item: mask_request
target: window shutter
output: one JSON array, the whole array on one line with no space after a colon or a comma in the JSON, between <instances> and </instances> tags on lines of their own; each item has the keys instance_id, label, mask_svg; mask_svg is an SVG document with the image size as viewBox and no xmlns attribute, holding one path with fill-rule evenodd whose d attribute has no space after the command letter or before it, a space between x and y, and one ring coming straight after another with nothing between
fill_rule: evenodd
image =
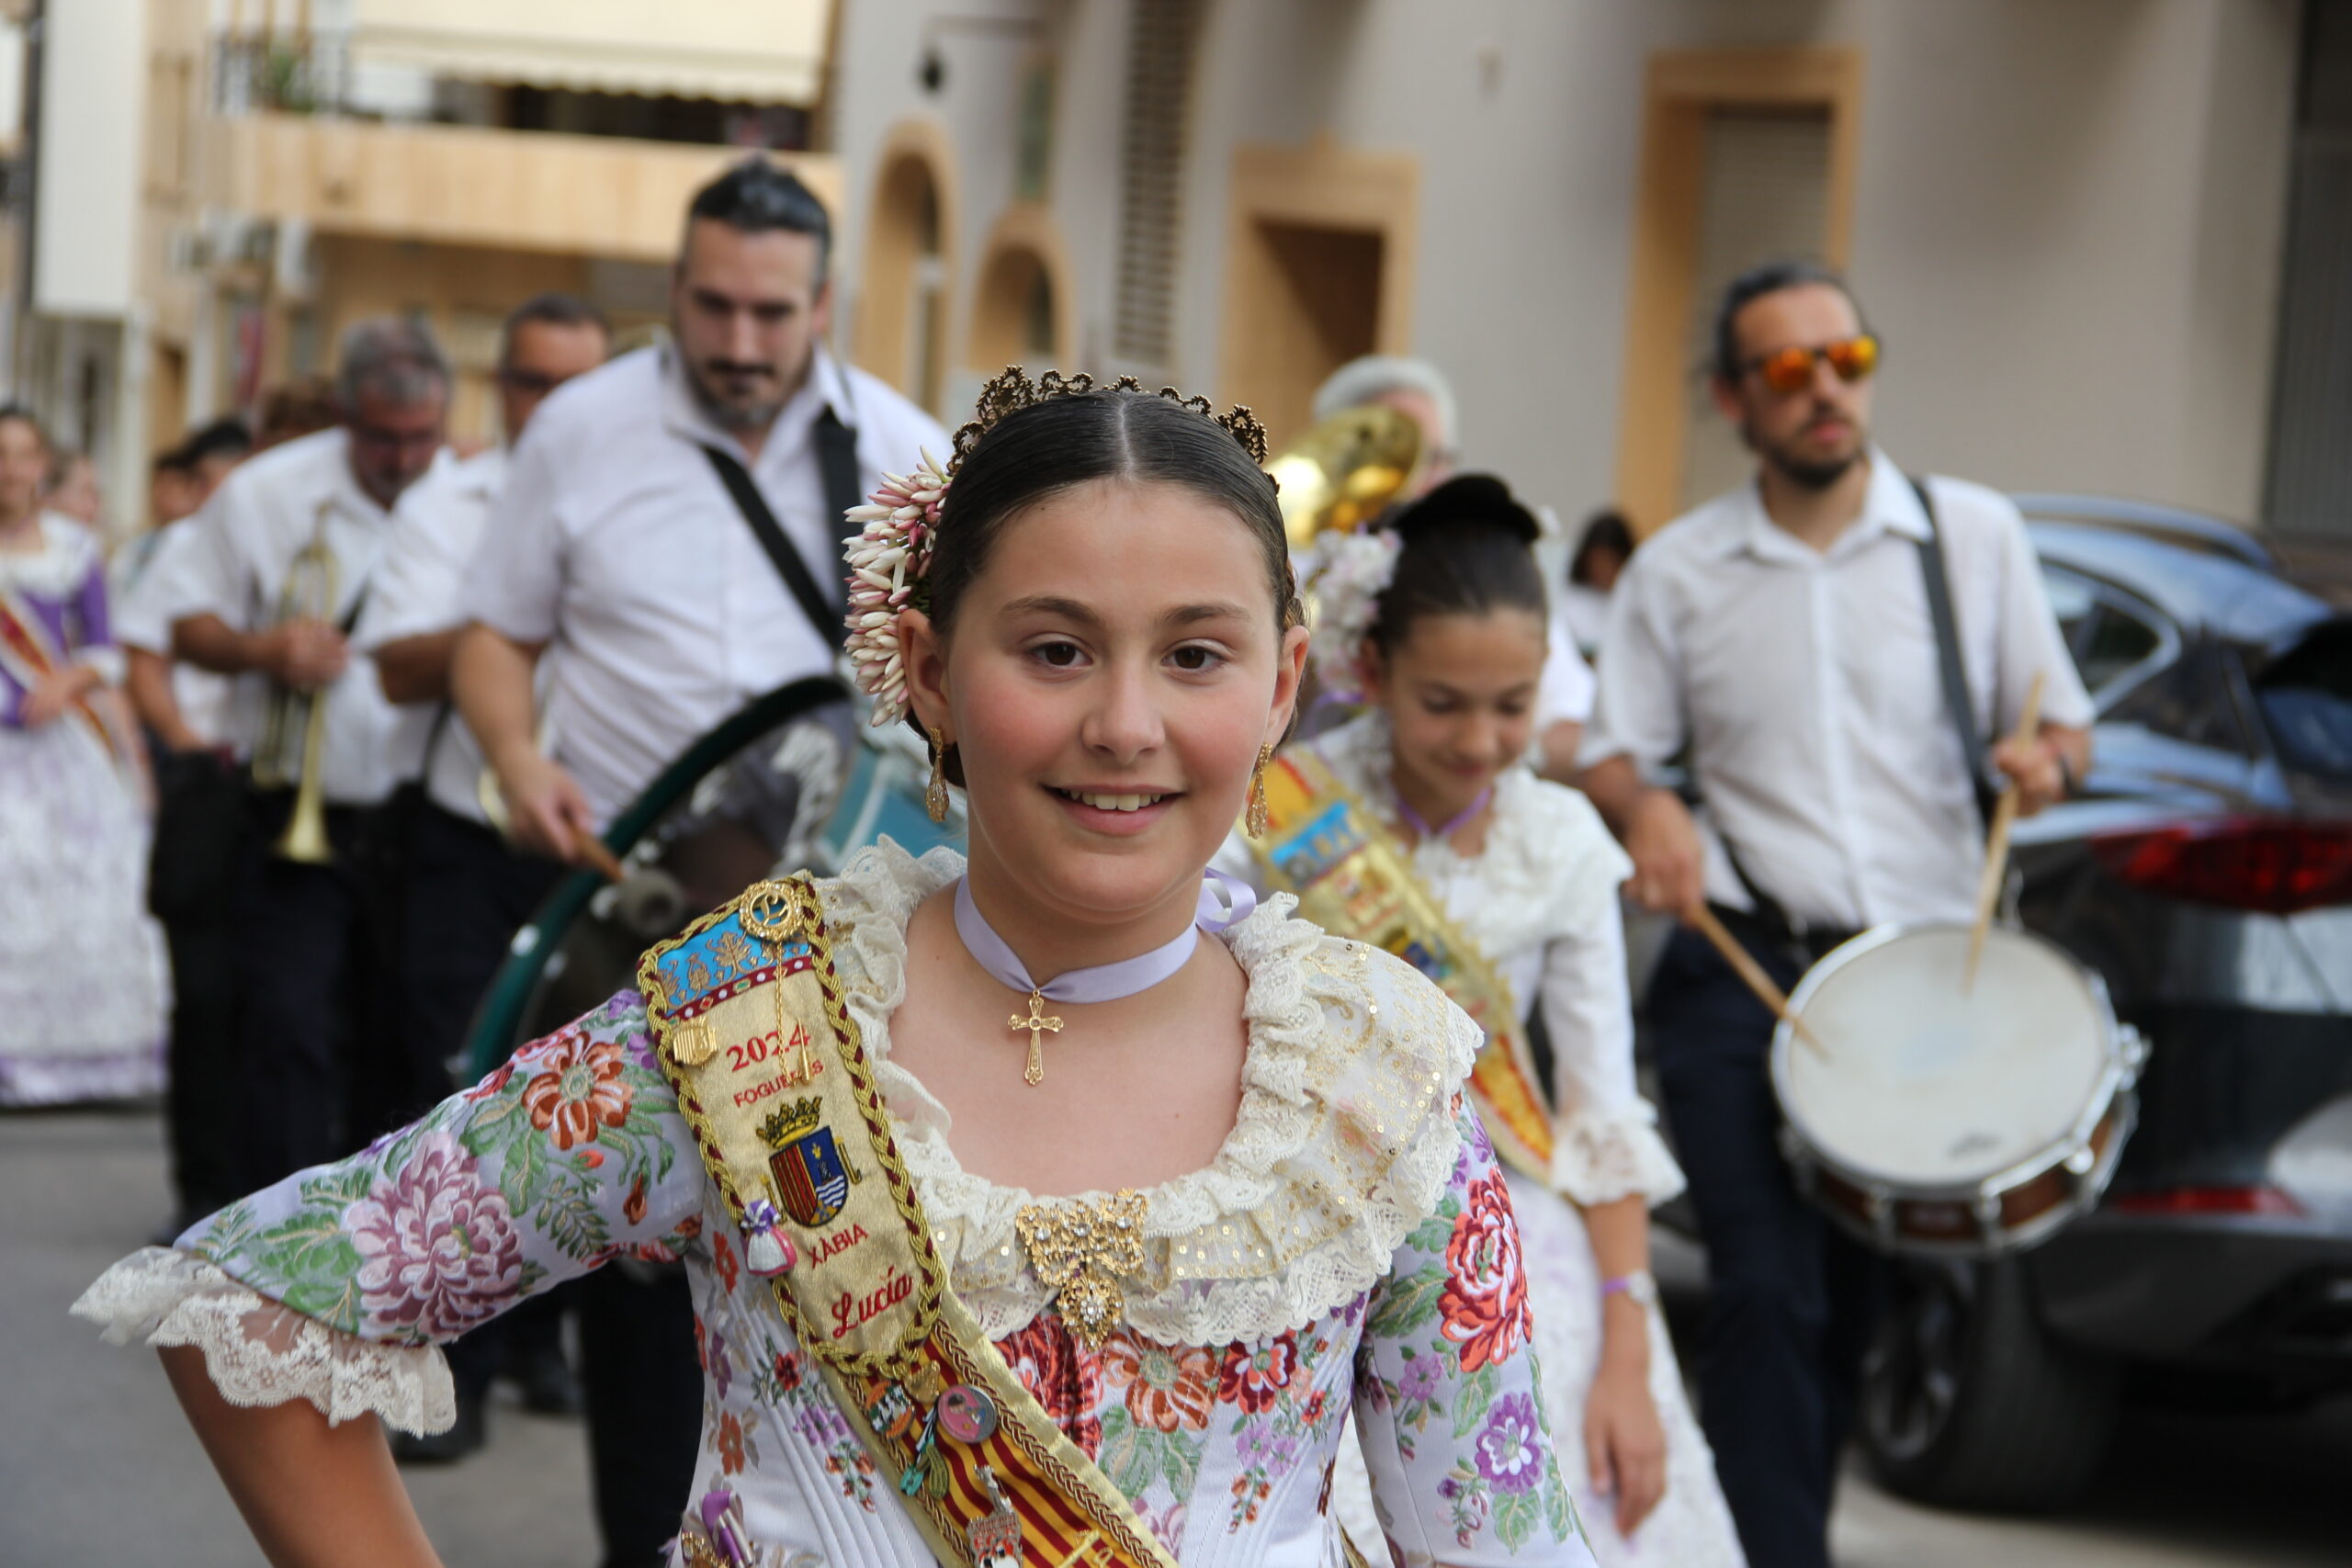
<instances>
[{"instance_id":1,"label":"window shutter","mask_svg":"<svg viewBox=\"0 0 2352 1568\"><path fill-rule=\"evenodd\" d=\"M1141 367L1172 371L1174 298L1182 213L1182 199L1193 71L1204 0L1132 0L1133 28L1127 62L1126 113L1122 133L1122 193L1112 350L1114 357Z\"/></svg>"}]
</instances>

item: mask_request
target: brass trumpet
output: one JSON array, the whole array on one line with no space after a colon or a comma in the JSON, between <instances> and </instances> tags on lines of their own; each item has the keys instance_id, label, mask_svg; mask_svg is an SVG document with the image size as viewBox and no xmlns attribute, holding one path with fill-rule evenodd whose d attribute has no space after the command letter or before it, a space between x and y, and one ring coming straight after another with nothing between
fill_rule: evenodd
<instances>
[{"instance_id":1,"label":"brass trumpet","mask_svg":"<svg viewBox=\"0 0 2352 1568\"><path fill-rule=\"evenodd\" d=\"M334 858L327 829L323 788L323 760L327 707L325 688L305 692L280 685L272 694L252 768L255 785L271 790L295 784L293 810L272 852L281 858L307 864L327 864ZM333 502L321 503L311 538L291 561L280 592L276 624L282 626L300 618L330 620L340 595L339 566L326 536ZM284 754L296 723L302 727L298 771L288 773Z\"/></svg>"}]
</instances>

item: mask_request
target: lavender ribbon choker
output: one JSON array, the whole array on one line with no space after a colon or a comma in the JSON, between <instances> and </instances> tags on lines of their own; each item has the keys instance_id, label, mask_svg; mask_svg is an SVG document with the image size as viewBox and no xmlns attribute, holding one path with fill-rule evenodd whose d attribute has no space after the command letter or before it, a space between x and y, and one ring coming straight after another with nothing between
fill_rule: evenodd
<instances>
[{"instance_id":1,"label":"lavender ribbon choker","mask_svg":"<svg viewBox=\"0 0 2352 1568\"><path fill-rule=\"evenodd\" d=\"M1219 933L1244 919L1256 909L1256 896L1248 884L1214 868L1205 869L1194 925L1158 949L1114 963L1067 971L1041 986L1033 980L1021 960L978 910L967 879L959 879L956 895L955 927L969 952L991 976L1015 992L1034 993L1049 1001L1081 1004L1118 1000L1149 988L1172 976L1189 960L1201 931Z\"/></svg>"},{"instance_id":2,"label":"lavender ribbon choker","mask_svg":"<svg viewBox=\"0 0 2352 1568\"><path fill-rule=\"evenodd\" d=\"M1110 964L1066 971L1043 985L1036 984L1018 956L978 912L967 878L957 880L954 920L960 939L985 971L1006 987L1029 997L1029 1016L1010 1019L1012 1029L1030 1032L1029 1057L1023 1079L1034 1086L1042 1080L1042 1032L1059 1032L1064 1021L1042 1014L1045 1001L1082 1004L1116 1000L1142 992L1171 977L1190 959L1202 931L1221 932L1247 919L1256 907L1256 896L1248 884L1214 868L1205 868L1193 926L1166 943L1142 954Z\"/></svg>"},{"instance_id":3,"label":"lavender ribbon choker","mask_svg":"<svg viewBox=\"0 0 2352 1568\"><path fill-rule=\"evenodd\" d=\"M1433 829L1404 798L1401 791L1396 794L1396 803L1400 815L1424 840L1450 841L1452 834L1474 818L1488 805L1494 795L1494 788L1490 784L1464 810Z\"/></svg>"}]
</instances>

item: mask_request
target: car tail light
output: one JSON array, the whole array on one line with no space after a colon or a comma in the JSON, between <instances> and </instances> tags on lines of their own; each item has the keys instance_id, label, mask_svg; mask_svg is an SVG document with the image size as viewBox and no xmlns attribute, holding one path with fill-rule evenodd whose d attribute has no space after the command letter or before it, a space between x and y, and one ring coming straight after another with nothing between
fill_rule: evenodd
<instances>
[{"instance_id":1,"label":"car tail light","mask_svg":"<svg viewBox=\"0 0 2352 1568\"><path fill-rule=\"evenodd\" d=\"M2175 1188L2109 1194L2103 1206L2112 1213L2142 1216L2236 1215L2297 1216L2305 1212L2289 1194L2270 1186L2211 1186Z\"/></svg>"},{"instance_id":2,"label":"car tail light","mask_svg":"<svg viewBox=\"0 0 2352 1568\"><path fill-rule=\"evenodd\" d=\"M2092 846L2104 864L2120 879L2153 892L2222 907L2282 915L2352 901L2352 824L2243 819L2224 819L2093 838Z\"/></svg>"}]
</instances>

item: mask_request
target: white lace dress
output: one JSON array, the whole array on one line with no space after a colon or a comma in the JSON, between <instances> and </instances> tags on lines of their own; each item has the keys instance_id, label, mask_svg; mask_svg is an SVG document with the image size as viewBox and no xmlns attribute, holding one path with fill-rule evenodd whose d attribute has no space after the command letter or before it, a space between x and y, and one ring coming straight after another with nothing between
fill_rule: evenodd
<instances>
[{"instance_id":1,"label":"white lace dress","mask_svg":"<svg viewBox=\"0 0 2352 1568\"><path fill-rule=\"evenodd\" d=\"M1597 1557L1605 1565L1655 1563L1709 1568L1745 1562L1705 1439L1690 1407L1662 1314L1650 1312L1651 1387L1668 1440L1667 1494L1629 1540L1613 1530L1613 1502L1592 1488L1582 1436L1582 1412L1597 1372L1602 1328L1601 1277L1578 1208L1640 1193L1654 1206L1680 1192L1684 1179L1656 1132L1656 1113L1635 1087L1630 1001L1618 892L1632 865L1584 795L1516 767L1498 778L1486 842L1475 858L1426 838L1413 851L1412 866L1510 986L1521 1008L1540 1008L1554 1054L1555 1151L1548 1186L1510 1169L1505 1173L1524 1244L1545 1394L1560 1465L1573 1489ZM1374 710L1306 743L1395 831L1390 729L1385 715ZM1354 1531L1362 1495L1338 1503ZM1219 863L1238 869L1229 848Z\"/></svg>"},{"instance_id":2,"label":"white lace dress","mask_svg":"<svg viewBox=\"0 0 2352 1568\"><path fill-rule=\"evenodd\" d=\"M1095 1349L1075 1339L1030 1264L1014 1217L1034 1198L962 1171L939 1104L889 1057L888 1021L904 994L905 923L915 906L962 870L950 851L914 861L886 841L820 888L846 1009L858 1026L954 1286L1022 1381L1182 1564L1336 1566L1340 1555L1327 1504L1346 1417L1352 1411L1401 1562L1591 1565L1544 1431L1520 1247L1499 1168L1459 1093L1478 1039L1475 1025L1404 964L1294 919L1279 899L1226 934L1249 977L1243 1100L1235 1128L1210 1166L1147 1191L1145 1263L1124 1284L1122 1322ZM232 1402L255 1405L303 1396L338 1420L370 1411L406 1429L439 1429L454 1416L441 1343L547 1285L623 1254L684 1258L694 1289L707 1402L693 1496L731 1488L765 1563L932 1568L890 1475L877 1475L742 1249L655 1062L642 1000L626 992L401 1131L345 1161L300 1173L109 1270L74 1308L119 1339L203 1347L214 1381Z\"/></svg>"}]
</instances>

